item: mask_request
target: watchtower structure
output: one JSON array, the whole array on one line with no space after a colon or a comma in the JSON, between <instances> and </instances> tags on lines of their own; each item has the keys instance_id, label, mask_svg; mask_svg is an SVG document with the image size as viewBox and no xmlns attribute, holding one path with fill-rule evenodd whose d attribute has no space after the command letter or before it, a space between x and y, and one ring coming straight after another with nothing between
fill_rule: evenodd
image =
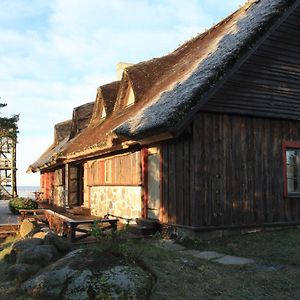
<instances>
[{"instance_id":1,"label":"watchtower structure","mask_svg":"<svg viewBox=\"0 0 300 300\"><path fill-rule=\"evenodd\" d=\"M0 190L3 196L7 198L17 197L16 172L17 170L16 167L16 139L8 135L2 135L0 138Z\"/></svg>"}]
</instances>

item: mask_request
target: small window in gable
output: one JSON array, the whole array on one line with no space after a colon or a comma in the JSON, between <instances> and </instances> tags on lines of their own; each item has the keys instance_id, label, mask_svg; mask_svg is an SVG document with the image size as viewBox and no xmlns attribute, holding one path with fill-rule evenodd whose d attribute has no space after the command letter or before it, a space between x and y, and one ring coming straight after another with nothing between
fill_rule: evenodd
<instances>
[{"instance_id":1,"label":"small window in gable","mask_svg":"<svg viewBox=\"0 0 300 300\"><path fill-rule=\"evenodd\" d=\"M101 119L105 118L106 116L106 111L104 107L105 106L102 106Z\"/></svg>"},{"instance_id":2,"label":"small window in gable","mask_svg":"<svg viewBox=\"0 0 300 300\"><path fill-rule=\"evenodd\" d=\"M135 98L133 90L131 86L132 85L129 85L126 95L125 102L125 106L129 106L134 104L135 102Z\"/></svg>"}]
</instances>

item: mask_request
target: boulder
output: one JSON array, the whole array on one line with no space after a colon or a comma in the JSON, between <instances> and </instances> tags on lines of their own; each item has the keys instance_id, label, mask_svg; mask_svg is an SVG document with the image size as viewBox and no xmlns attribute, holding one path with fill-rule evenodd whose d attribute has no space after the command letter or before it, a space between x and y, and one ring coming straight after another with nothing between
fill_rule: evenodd
<instances>
[{"instance_id":1,"label":"boulder","mask_svg":"<svg viewBox=\"0 0 300 300\"><path fill-rule=\"evenodd\" d=\"M29 238L27 239L19 240L15 242L12 246L12 251L16 252L14 253L19 253L25 250L26 249L37 246L43 244L43 242L41 239L35 238Z\"/></svg>"},{"instance_id":2,"label":"boulder","mask_svg":"<svg viewBox=\"0 0 300 300\"><path fill-rule=\"evenodd\" d=\"M19 253L20 253L25 250L42 244L44 242L40 239L32 238L29 239L19 240L12 244L11 249L9 257L8 257L11 262L15 262Z\"/></svg>"},{"instance_id":3,"label":"boulder","mask_svg":"<svg viewBox=\"0 0 300 300\"><path fill-rule=\"evenodd\" d=\"M96 285L96 295L95 299L148 299L152 286L152 279L151 275L140 268L141 267L136 266L118 265L104 272Z\"/></svg>"},{"instance_id":4,"label":"boulder","mask_svg":"<svg viewBox=\"0 0 300 300\"><path fill-rule=\"evenodd\" d=\"M22 281L26 280L34 274L39 270L39 266L35 265L23 264L15 264L8 268L7 272L8 278L12 280L15 279Z\"/></svg>"},{"instance_id":5,"label":"boulder","mask_svg":"<svg viewBox=\"0 0 300 300\"><path fill-rule=\"evenodd\" d=\"M122 265L122 258L107 252L101 252L89 249L79 249L70 252L65 256L46 267L33 277L22 284L21 289L31 297L35 297L39 299L55 299L78 300L101 299L147 299L152 286L152 276L136 265L130 266Z\"/></svg>"},{"instance_id":6,"label":"boulder","mask_svg":"<svg viewBox=\"0 0 300 300\"><path fill-rule=\"evenodd\" d=\"M44 238L44 244L47 245L53 245L58 251L62 253L66 253L70 252L73 248L73 247L72 243L57 235L51 232L48 232Z\"/></svg>"},{"instance_id":7,"label":"boulder","mask_svg":"<svg viewBox=\"0 0 300 300\"><path fill-rule=\"evenodd\" d=\"M45 266L47 265L59 257L56 249L54 246L50 245L37 245L39 246L32 247L24 250L17 255L17 263L32 264L32 265L37 264L35 265Z\"/></svg>"},{"instance_id":8,"label":"boulder","mask_svg":"<svg viewBox=\"0 0 300 300\"><path fill-rule=\"evenodd\" d=\"M70 266L75 262L75 265L78 265L77 261L78 259L82 260L82 256L83 250L79 249L80 250L75 250L69 253L65 256L46 267L38 274L32 278L23 283L21 289L28 294L33 297L51 299L61 299L61 294L65 287L67 282L73 277L75 278L80 275L81 271L76 270L75 268Z\"/></svg>"},{"instance_id":9,"label":"boulder","mask_svg":"<svg viewBox=\"0 0 300 300\"><path fill-rule=\"evenodd\" d=\"M66 291L64 293L64 299L69 300L88 300L90 299L89 295L90 295L91 288L89 287L93 285L93 275L91 271L89 270L83 270L78 276L74 277L71 278L68 283Z\"/></svg>"},{"instance_id":10,"label":"boulder","mask_svg":"<svg viewBox=\"0 0 300 300\"><path fill-rule=\"evenodd\" d=\"M40 231L36 233L31 237L39 239L44 239L47 234L48 233L42 232L44 231Z\"/></svg>"},{"instance_id":11,"label":"boulder","mask_svg":"<svg viewBox=\"0 0 300 300\"><path fill-rule=\"evenodd\" d=\"M39 299L61 299L61 295L64 289L66 284L70 278L75 277L81 274L77 271L73 270L70 267L66 266L64 267L52 270L44 270L44 272L28 280L22 285L22 289L27 292L30 296L35 297Z\"/></svg>"},{"instance_id":12,"label":"boulder","mask_svg":"<svg viewBox=\"0 0 300 300\"><path fill-rule=\"evenodd\" d=\"M37 227L35 223L28 221L30 220L24 219L26 220L23 220L20 226L20 236L23 238L29 236L33 234L37 231Z\"/></svg>"}]
</instances>

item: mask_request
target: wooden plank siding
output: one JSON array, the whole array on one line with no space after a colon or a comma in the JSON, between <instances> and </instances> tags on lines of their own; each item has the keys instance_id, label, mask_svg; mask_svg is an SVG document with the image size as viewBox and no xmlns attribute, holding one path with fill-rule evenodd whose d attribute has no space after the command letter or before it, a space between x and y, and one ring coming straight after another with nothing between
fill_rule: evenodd
<instances>
[{"instance_id":1,"label":"wooden plank siding","mask_svg":"<svg viewBox=\"0 0 300 300\"><path fill-rule=\"evenodd\" d=\"M64 176L64 169L62 168L56 168L58 169L48 170L41 173L41 190L43 193L43 198L48 201L49 204L57 205L58 206L61 201L57 191L63 189L64 185L65 185Z\"/></svg>"},{"instance_id":2,"label":"wooden plank siding","mask_svg":"<svg viewBox=\"0 0 300 300\"><path fill-rule=\"evenodd\" d=\"M198 113L194 120L192 127L192 135L184 133L180 139L162 143L163 161L162 200L163 222L196 227L205 226L220 226L243 225L300 221L300 198L284 198L282 158L282 144L284 140L300 141L300 123L292 120L288 121L245 116L238 116L213 113Z\"/></svg>"},{"instance_id":3,"label":"wooden plank siding","mask_svg":"<svg viewBox=\"0 0 300 300\"><path fill-rule=\"evenodd\" d=\"M267 39L235 73L231 77L217 93L206 103L202 109L204 111L227 113L232 113L257 116L299 120L300 111L300 103L299 99L300 93L300 30L299 26L300 12L300 8L297 8L287 20L273 33Z\"/></svg>"},{"instance_id":4,"label":"wooden plank siding","mask_svg":"<svg viewBox=\"0 0 300 300\"><path fill-rule=\"evenodd\" d=\"M86 163L85 168L86 186L97 186L112 185L116 186L129 185L141 185L141 163L140 152L138 151L136 152L123 154L115 157L110 157L103 159L92 160Z\"/></svg>"}]
</instances>

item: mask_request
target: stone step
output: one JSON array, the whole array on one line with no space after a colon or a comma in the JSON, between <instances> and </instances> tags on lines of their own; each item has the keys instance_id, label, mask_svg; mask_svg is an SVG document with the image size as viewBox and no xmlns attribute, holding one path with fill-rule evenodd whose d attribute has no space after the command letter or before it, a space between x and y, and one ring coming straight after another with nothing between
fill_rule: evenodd
<instances>
[{"instance_id":1,"label":"stone step","mask_svg":"<svg viewBox=\"0 0 300 300\"><path fill-rule=\"evenodd\" d=\"M134 234L146 236L155 234L158 230L159 231L157 228L153 228L145 226L141 226L137 224L138 225L130 225L128 228L129 231Z\"/></svg>"},{"instance_id":2,"label":"stone step","mask_svg":"<svg viewBox=\"0 0 300 300\"><path fill-rule=\"evenodd\" d=\"M156 230L156 231L160 231L162 226L160 222L158 220L152 219L141 218L137 218L136 221L137 225L141 226L142 227L152 228Z\"/></svg>"}]
</instances>

